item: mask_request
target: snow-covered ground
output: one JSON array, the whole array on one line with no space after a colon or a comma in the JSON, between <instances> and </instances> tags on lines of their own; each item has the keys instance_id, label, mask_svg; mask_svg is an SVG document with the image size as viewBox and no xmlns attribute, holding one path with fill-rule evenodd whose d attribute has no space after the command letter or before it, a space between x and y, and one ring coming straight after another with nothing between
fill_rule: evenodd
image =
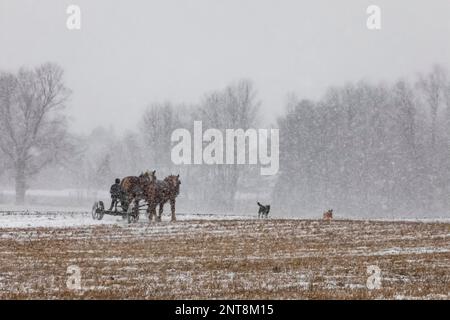
<instances>
[{"instance_id":1,"label":"snow-covered ground","mask_svg":"<svg viewBox=\"0 0 450 320\"><path fill-rule=\"evenodd\" d=\"M100 225L123 224L128 223L119 216L104 215L102 220L94 220L88 208L77 208L41 206L35 206L31 207L27 206L0 205L0 228L31 228L44 227L49 228L74 227ZM248 213L246 214L231 214L183 213L177 213L177 219L181 221L200 220L215 220L256 219L256 215ZM420 219L400 219L379 218L375 219L370 219L370 221L425 222L450 222L450 218L432 219L428 218ZM295 216L273 216L268 219L284 219L303 220L306 218ZM145 213L141 213L139 224L148 223ZM163 216L163 220L169 220L170 218L166 208L165 214ZM363 219L351 219L354 220L365 220Z\"/></svg>"},{"instance_id":2,"label":"snow-covered ground","mask_svg":"<svg viewBox=\"0 0 450 320\"><path fill-rule=\"evenodd\" d=\"M67 208L56 209L42 208L36 210L13 208L5 208L0 207L0 230L3 228L35 228L42 227L51 228L76 227L98 225L124 224L128 223L119 216L104 215L103 220L94 220L88 211L81 209L68 210ZM181 221L192 220L221 220L244 219L253 219L254 217L247 215L239 215L229 214L225 215L203 214L194 214L179 213L176 218ZM148 223L148 220L143 212L141 214L139 224ZM167 213L161 218L164 220L171 220Z\"/></svg>"},{"instance_id":3,"label":"snow-covered ground","mask_svg":"<svg viewBox=\"0 0 450 320\"><path fill-rule=\"evenodd\" d=\"M65 227L76 227L92 225L111 224L116 223L117 219L113 219L108 217L100 221L94 220L90 214L85 212L68 212L48 211L44 212L36 211L0 211L0 228L25 228L48 227L60 228Z\"/></svg>"},{"instance_id":4,"label":"snow-covered ground","mask_svg":"<svg viewBox=\"0 0 450 320\"><path fill-rule=\"evenodd\" d=\"M109 198L109 194L107 191L101 190L74 189L47 190L41 189L31 189L26 191L27 196L51 197L60 197L64 198L77 197L93 197L91 196ZM0 194L8 196L15 196L15 191L11 189L4 189L0 190Z\"/></svg>"},{"instance_id":5,"label":"snow-covered ground","mask_svg":"<svg viewBox=\"0 0 450 320\"><path fill-rule=\"evenodd\" d=\"M149 224L143 215L138 223L129 224L118 217L106 217L101 221L94 221L87 212L29 212L4 212L0 214L0 222L7 222L11 227L0 228L0 298L75 298L200 299L217 298L270 299L417 299L448 299L449 286L448 269L450 265L450 223L438 223L337 220L329 222L318 220L284 219L259 220L249 216L179 214L177 222L171 223L167 215L163 217L163 222ZM66 286L68 267L78 265L82 273L82 291L75 292ZM367 271L369 266L378 266L382 277L380 290L369 290L367 285L370 275ZM32 228L33 224L41 224L45 228Z\"/></svg>"}]
</instances>

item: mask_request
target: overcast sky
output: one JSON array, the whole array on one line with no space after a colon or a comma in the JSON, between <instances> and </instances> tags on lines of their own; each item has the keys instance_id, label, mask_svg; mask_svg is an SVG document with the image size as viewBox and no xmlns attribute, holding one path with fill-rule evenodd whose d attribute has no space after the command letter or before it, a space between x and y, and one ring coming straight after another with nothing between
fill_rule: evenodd
<instances>
[{"instance_id":1,"label":"overcast sky","mask_svg":"<svg viewBox=\"0 0 450 320\"><path fill-rule=\"evenodd\" d=\"M152 102L170 100L176 102L197 103L206 92L223 87L230 82L242 78L252 79L256 85L264 114L264 119L268 122L283 109L287 93L295 91L300 97L317 98L330 85L338 85L363 78L375 81L388 81L426 71L434 62L450 67L450 0L371 0L288 0L141 0L85 0L0 0L0 69L12 71L23 65L32 66L48 61L57 62L65 69L67 85L74 91L68 106L73 130L86 133L98 125L122 127L118 131L135 126L145 106ZM366 9L371 4L379 5L381 9L382 30L372 32L366 28ZM81 30L69 31L66 27L66 9L69 4L78 4L81 9Z\"/></svg>"}]
</instances>

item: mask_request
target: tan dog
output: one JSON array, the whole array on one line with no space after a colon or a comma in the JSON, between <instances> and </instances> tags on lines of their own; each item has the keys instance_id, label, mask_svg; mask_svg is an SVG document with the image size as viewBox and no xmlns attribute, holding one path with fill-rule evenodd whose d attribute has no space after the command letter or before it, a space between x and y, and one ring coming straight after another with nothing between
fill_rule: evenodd
<instances>
[{"instance_id":1,"label":"tan dog","mask_svg":"<svg viewBox=\"0 0 450 320\"><path fill-rule=\"evenodd\" d=\"M327 220L329 221L333 219L333 210L331 209L329 210L324 213L323 214L323 220Z\"/></svg>"}]
</instances>

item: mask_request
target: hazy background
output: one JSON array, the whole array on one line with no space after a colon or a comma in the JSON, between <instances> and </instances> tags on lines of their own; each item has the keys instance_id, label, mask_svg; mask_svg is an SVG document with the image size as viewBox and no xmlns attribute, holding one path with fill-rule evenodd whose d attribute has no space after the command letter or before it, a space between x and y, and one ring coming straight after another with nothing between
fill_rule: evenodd
<instances>
[{"instance_id":1,"label":"hazy background","mask_svg":"<svg viewBox=\"0 0 450 320\"><path fill-rule=\"evenodd\" d=\"M0 204L25 202L28 206L49 205L90 207L94 200L109 199L108 190L114 178L140 174L143 170L156 169L160 179L171 173L180 174L183 181L179 201L181 211L217 213L232 212L256 212L256 201L272 204L272 215L319 216L332 207L338 216L449 217L450 206L450 0L394 0L317 0L313 1L285 0L202 0L126 1L0 0L0 148ZM276 176L263 177L256 166L174 166L170 159L170 133L178 127L190 128L194 120L202 120L205 128L257 128L278 127L280 131L280 171ZM30 124L38 118L42 89L39 85L48 73L60 85L61 109L46 111L36 139L30 136ZM81 30L68 30L66 9L71 3L81 7ZM381 30L367 30L368 5L378 5L381 9ZM11 137L10 123L16 137Z\"/></svg>"},{"instance_id":2,"label":"hazy background","mask_svg":"<svg viewBox=\"0 0 450 320\"><path fill-rule=\"evenodd\" d=\"M0 0L0 69L15 69L24 65L32 66L47 61L55 62L64 67L67 86L73 90L68 110L72 120L70 124L76 132L87 133L99 124L112 125L119 131L137 124L144 108L149 102L169 99L174 102L197 103L204 93L243 77L252 79L260 97L265 122L274 123L273 116L280 114L286 101L286 93L294 92L303 97L316 98L325 91L326 87L360 79L389 80L427 70L434 62L448 66L450 53L450 0L423 1L419 0L374 1L354 0L279 1L271 0L118 1L96 0L81 1L49 0ZM372 32L366 28L366 8L372 4L380 5L382 12L382 30ZM73 31L66 29L66 9L71 3L81 6L82 20L81 30Z\"/></svg>"}]
</instances>

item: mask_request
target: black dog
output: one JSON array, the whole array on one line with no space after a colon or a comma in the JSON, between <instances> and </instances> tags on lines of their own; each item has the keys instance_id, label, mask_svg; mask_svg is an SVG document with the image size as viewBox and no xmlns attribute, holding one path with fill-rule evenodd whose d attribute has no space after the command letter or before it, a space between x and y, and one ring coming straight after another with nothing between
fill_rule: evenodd
<instances>
[{"instance_id":1,"label":"black dog","mask_svg":"<svg viewBox=\"0 0 450 320\"><path fill-rule=\"evenodd\" d=\"M258 216L258 218L267 218L270 211L270 205L265 205L265 206L258 202L257 203L259 207Z\"/></svg>"}]
</instances>

